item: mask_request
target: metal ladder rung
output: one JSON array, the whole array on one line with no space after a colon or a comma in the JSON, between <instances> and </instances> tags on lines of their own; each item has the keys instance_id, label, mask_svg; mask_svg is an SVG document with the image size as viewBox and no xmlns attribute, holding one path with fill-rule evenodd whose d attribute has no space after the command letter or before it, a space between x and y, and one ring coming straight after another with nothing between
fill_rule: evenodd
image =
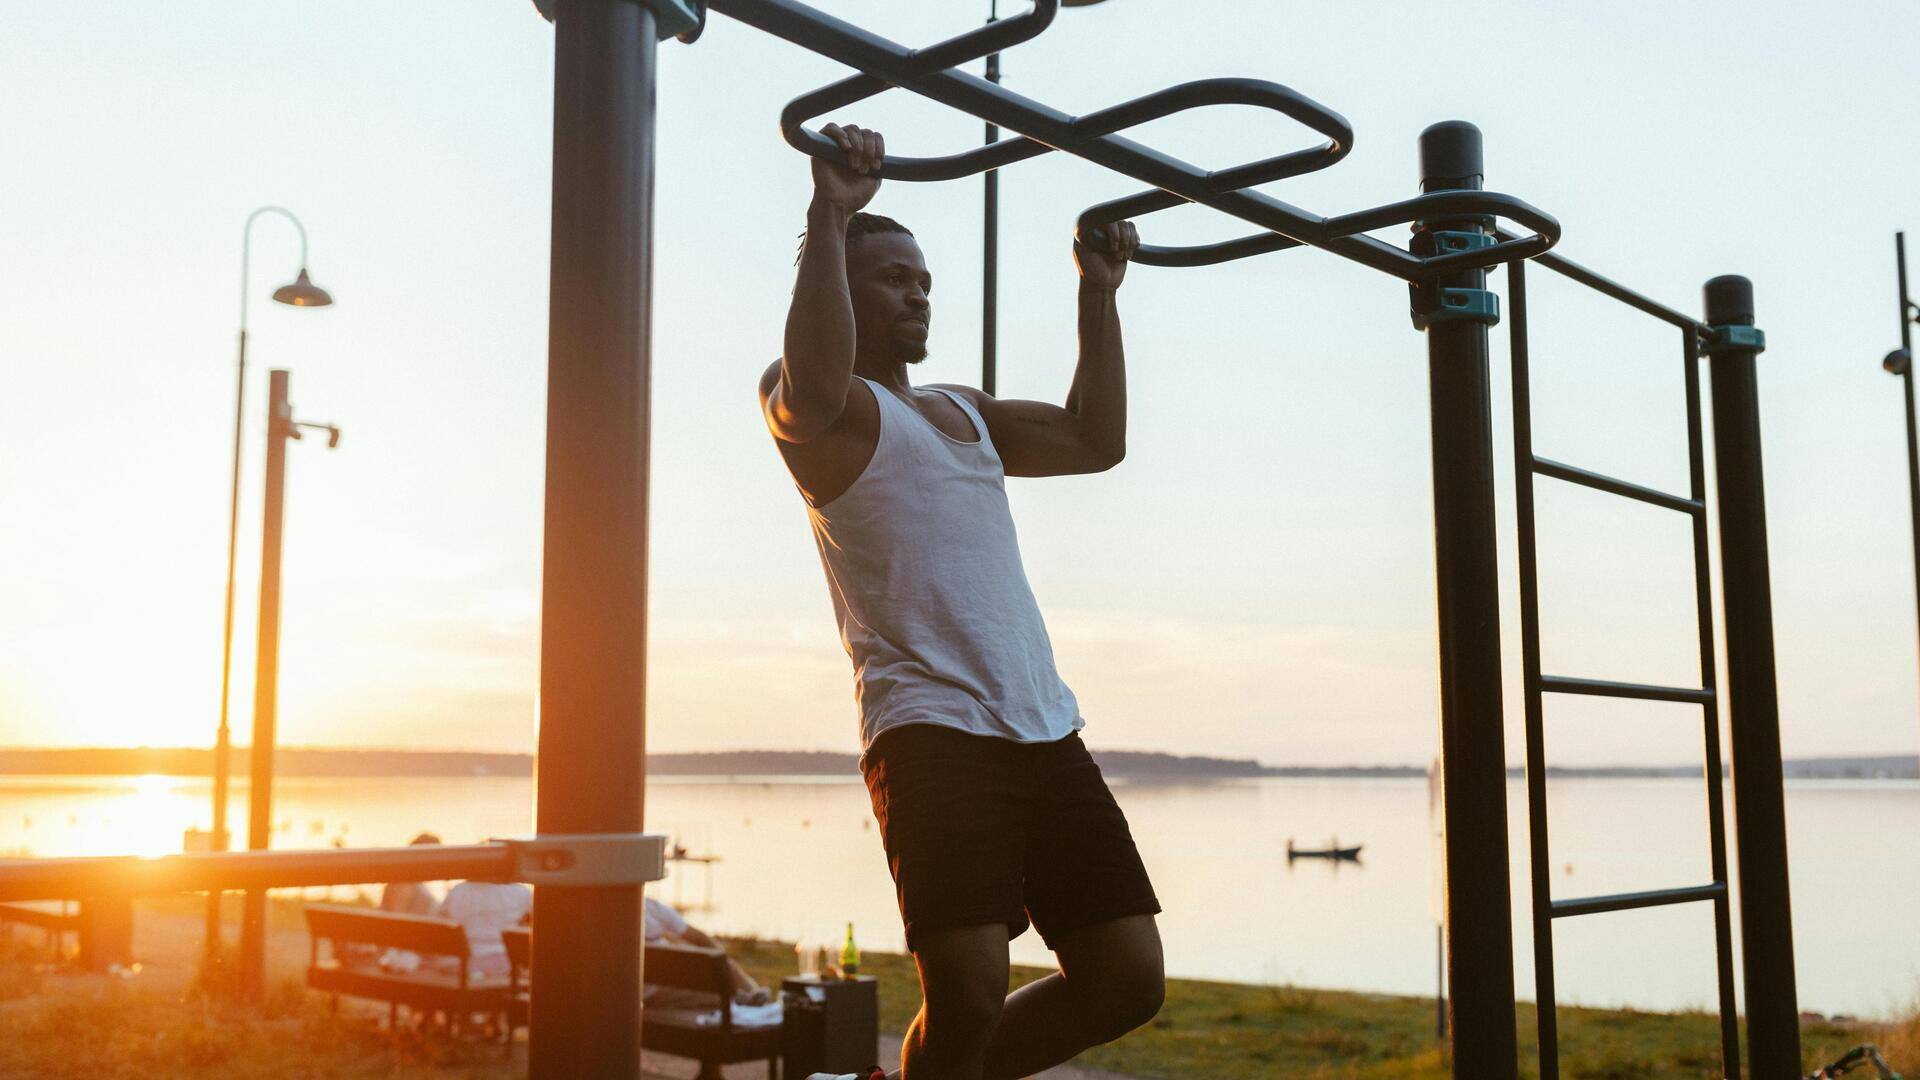
<instances>
[{"instance_id":1,"label":"metal ladder rung","mask_svg":"<svg viewBox=\"0 0 1920 1080\"><path fill-rule=\"evenodd\" d=\"M1725 882L1714 882L1707 885L1598 896L1553 902L1551 906L1552 918L1559 918L1719 899L1727 894Z\"/></svg>"},{"instance_id":2,"label":"metal ladder rung","mask_svg":"<svg viewBox=\"0 0 1920 1080\"><path fill-rule=\"evenodd\" d=\"M1692 515L1704 512L1703 501L1685 498L1537 456L1532 458L1534 472L1557 479Z\"/></svg>"},{"instance_id":3,"label":"metal ladder rung","mask_svg":"<svg viewBox=\"0 0 1920 1080\"><path fill-rule=\"evenodd\" d=\"M1709 705L1715 702L1715 692L1711 689L1638 684L1592 679L1542 675L1540 679L1540 689L1544 692L1579 695L1614 697Z\"/></svg>"}]
</instances>

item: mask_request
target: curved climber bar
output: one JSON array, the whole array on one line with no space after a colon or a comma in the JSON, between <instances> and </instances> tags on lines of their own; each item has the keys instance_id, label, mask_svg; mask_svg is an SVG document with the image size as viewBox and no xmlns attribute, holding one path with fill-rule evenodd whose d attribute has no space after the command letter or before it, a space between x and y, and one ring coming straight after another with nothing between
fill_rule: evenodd
<instances>
[{"instance_id":1,"label":"curved climber bar","mask_svg":"<svg viewBox=\"0 0 1920 1080\"><path fill-rule=\"evenodd\" d=\"M1029 39L1050 25L1059 0L1036 0L1030 11L920 50L909 49L793 0L709 0L712 9L864 72L791 101L781 115L788 142L809 155L832 157L842 153L831 140L805 127L806 120L894 87L907 89L1018 133L1018 137L942 157L886 157L881 176L906 181L953 180L1059 149L1149 184L1158 189L1089 209L1079 220L1083 232L1113 220L1189 202L1210 206L1268 230L1260 234L1198 247L1143 246L1135 260L1152 265L1202 265L1303 245L1318 247L1411 282L1445 271L1481 268L1540 254L1557 242L1560 226L1551 216L1514 197L1475 190L1449 193L1440 204L1412 200L1328 219L1246 188L1302 174L1335 164L1352 147L1352 127L1334 111L1282 85L1253 79L1213 79L1186 83L1081 117L1071 116L950 66ZM1299 121L1328 139L1322 145L1215 172L1206 171L1117 134L1127 127L1213 103L1266 107ZM1439 212L1454 216L1503 217L1534 230L1531 236L1477 248L1422 256L1372 237L1365 231Z\"/></svg>"}]
</instances>

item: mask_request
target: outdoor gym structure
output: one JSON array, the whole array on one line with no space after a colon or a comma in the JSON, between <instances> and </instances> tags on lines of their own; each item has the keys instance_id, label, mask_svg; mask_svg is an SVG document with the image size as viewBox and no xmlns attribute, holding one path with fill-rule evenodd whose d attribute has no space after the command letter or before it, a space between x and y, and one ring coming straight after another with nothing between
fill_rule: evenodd
<instances>
[{"instance_id":1,"label":"outdoor gym structure","mask_svg":"<svg viewBox=\"0 0 1920 1080\"><path fill-rule=\"evenodd\" d=\"M1034 0L1031 10L920 50L906 48L791 0L536 0L556 28L545 556L535 839L460 847L175 855L153 860L63 859L0 863L0 900L463 877L534 882L540 930L532 967L531 1074L537 1078L638 1076L642 883L662 876L660 837L643 834L655 66L659 39L697 39L709 8L857 69L859 73L793 100L781 115L787 141L812 156L840 153L806 121L897 86L1010 130L1017 136L946 157L885 159L883 177L924 182L970 176L1057 149L1143 182L1148 190L1086 210L1080 230L1192 201L1257 226L1242 238L1185 248L1143 244L1135 261L1156 266L1201 266L1304 245L1375 268L1409 287L1411 320L1428 342L1454 1075L1466 1080L1517 1076L1488 338L1500 310L1486 273L1506 267L1514 347L1529 791L1542 1076L1557 1076L1551 947L1554 918L1701 900L1714 905L1725 1075L1739 1077L1716 713L1728 700L1737 826L1749 1077L1797 1079L1800 1069L1754 356L1764 347L1745 278L1717 277L1705 285L1705 319L1695 320L1548 252L1561 233L1553 217L1513 197L1483 190L1480 132L1464 122L1437 123L1420 136L1421 195L1389 205L1323 218L1250 188L1335 165L1352 147L1352 128L1335 112L1279 84L1251 79L1197 80L1076 118L960 70L958 66L1038 36L1053 20L1061 0ZM1547 692L1686 702L1703 706L1711 836L1710 881L1654 892L1555 901L1547 889L1541 696ZM1540 673L1530 486L1539 474L1691 515L1702 648L1700 687L1662 687ZM1687 379L1692 490L1672 495L1534 456L1526 404L1525 259L1675 326ZM1322 136L1320 144L1215 172L1199 169L1118 134L1129 126L1217 103L1271 108ZM1698 356L1710 357L1728 668L1725 692L1715 687ZM1366 234L1403 223L1413 228L1407 249ZM1527 231L1497 231L1496 218Z\"/></svg>"}]
</instances>

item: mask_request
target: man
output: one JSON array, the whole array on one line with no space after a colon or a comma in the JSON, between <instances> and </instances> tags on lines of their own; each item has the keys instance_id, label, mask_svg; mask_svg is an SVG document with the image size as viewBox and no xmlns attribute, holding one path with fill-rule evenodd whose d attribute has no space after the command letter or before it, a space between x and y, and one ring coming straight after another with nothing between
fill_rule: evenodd
<instances>
[{"instance_id":1,"label":"man","mask_svg":"<svg viewBox=\"0 0 1920 1080\"><path fill-rule=\"evenodd\" d=\"M1123 353L1114 295L1139 240L1131 223L1117 223L1100 251L1078 246L1080 356L1066 406L999 400L963 386L913 387L906 368L927 356L932 278L912 234L892 220L860 212L878 190L885 145L879 132L829 124L823 130L847 152L847 164L813 161L814 190L781 357L759 385L764 415L809 511L846 648L854 662L867 780L923 991L923 1005L902 1048L904 1080L976 1080L1027 1076L1146 1023L1159 1009L1164 985L1156 899L1123 817L1076 732L1082 724L1074 696L1056 674L1051 647L1019 556L1003 478L1100 472L1123 459L1126 409ZM1059 971L1008 996L1008 943L1032 923L1058 958Z\"/></svg>"}]
</instances>

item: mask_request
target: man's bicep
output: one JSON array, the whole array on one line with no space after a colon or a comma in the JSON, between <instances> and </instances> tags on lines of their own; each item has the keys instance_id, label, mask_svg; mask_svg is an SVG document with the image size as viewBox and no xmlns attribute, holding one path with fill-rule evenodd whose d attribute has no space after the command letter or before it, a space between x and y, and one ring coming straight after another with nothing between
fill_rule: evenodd
<instances>
[{"instance_id":1,"label":"man's bicep","mask_svg":"<svg viewBox=\"0 0 1920 1080\"><path fill-rule=\"evenodd\" d=\"M1010 399L992 399L980 396L981 411L1008 475L1021 476L1047 476L1099 471L1104 468L1086 442L1081 419L1063 407L1045 402Z\"/></svg>"}]
</instances>

